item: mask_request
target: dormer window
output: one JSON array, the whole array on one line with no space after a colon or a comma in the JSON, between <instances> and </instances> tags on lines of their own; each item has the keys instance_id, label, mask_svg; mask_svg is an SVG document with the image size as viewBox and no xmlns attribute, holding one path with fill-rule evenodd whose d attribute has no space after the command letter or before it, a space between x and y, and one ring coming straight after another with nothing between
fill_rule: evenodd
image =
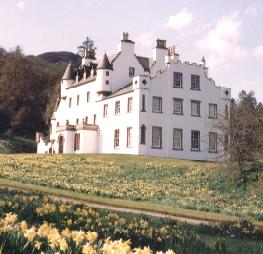
<instances>
[{"instance_id":1,"label":"dormer window","mask_svg":"<svg viewBox=\"0 0 263 254\"><path fill-rule=\"evenodd\" d=\"M129 67L129 76L130 78L134 77L135 73L135 68L133 67Z\"/></svg>"}]
</instances>

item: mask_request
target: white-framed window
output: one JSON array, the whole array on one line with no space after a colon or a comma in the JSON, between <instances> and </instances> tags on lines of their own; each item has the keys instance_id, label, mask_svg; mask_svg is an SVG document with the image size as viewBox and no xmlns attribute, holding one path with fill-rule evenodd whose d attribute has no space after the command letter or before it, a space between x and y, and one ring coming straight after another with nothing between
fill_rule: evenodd
<instances>
[{"instance_id":1,"label":"white-framed window","mask_svg":"<svg viewBox=\"0 0 263 254\"><path fill-rule=\"evenodd\" d=\"M133 97L129 97L128 100L127 112L129 113L132 112L133 102Z\"/></svg>"},{"instance_id":2,"label":"white-framed window","mask_svg":"<svg viewBox=\"0 0 263 254\"><path fill-rule=\"evenodd\" d=\"M80 96L78 94L77 96L77 107L79 104L80 100Z\"/></svg>"},{"instance_id":3,"label":"white-framed window","mask_svg":"<svg viewBox=\"0 0 263 254\"><path fill-rule=\"evenodd\" d=\"M78 151L80 148L80 133L75 133L74 140L74 151Z\"/></svg>"},{"instance_id":4,"label":"white-framed window","mask_svg":"<svg viewBox=\"0 0 263 254\"><path fill-rule=\"evenodd\" d=\"M217 133L215 132L209 132L209 152L216 153L217 151Z\"/></svg>"},{"instance_id":5,"label":"white-framed window","mask_svg":"<svg viewBox=\"0 0 263 254\"><path fill-rule=\"evenodd\" d=\"M191 150L194 151L200 151L200 131L194 130L192 130L191 133Z\"/></svg>"},{"instance_id":6,"label":"white-framed window","mask_svg":"<svg viewBox=\"0 0 263 254\"><path fill-rule=\"evenodd\" d=\"M182 88L183 76L183 74L179 72L174 72L174 76L173 85L174 88Z\"/></svg>"},{"instance_id":7,"label":"white-framed window","mask_svg":"<svg viewBox=\"0 0 263 254\"><path fill-rule=\"evenodd\" d=\"M88 103L90 100L90 92L87 92L87 99L86 97Z\"/></svg>"},{"instance_id":8,"label":"white-framed window","mask_svg":"<svg viewBox=\"0 0 263 254\"><path fill-rule=\"evenodd\" d=\"M115 115L121 114L120 113L120 101L116 101L115 104Z\"/></svg>"},{"instance_id":9,"label":"white-framed window","mask_svg":"<svg viewBox=\"0 0 263 254\"><path fill-rule=\"evenodd\" d=\"M198 75L191 75L191 89L196 90L200 90L200 76Z\"/></svg>"},{"instance_id":10,"label":"white-framed window","mask_svg":"<svg viewBox=\"0 0 263 254\"><path fill-rule=\"evenodd\" d=\"M120 131L121 130L117 129L115 130L114 131L114 146L115 150L117 148L119 148L119 143Z\"/></svg>"},{"instance_id":11,"label":"white-framed window","mask_svg":"<svg viewBox=\"0 0 263 254\"><path fill-rule=\"evenodd\" d=\"M191 116L200 116L200 103L201 103L200 101L192 100L191 101Z\"/></svg>"},{"instance_id":12,"label":"white-framed window","mask_svg":"<svg viewBox=\"0 0 263 254\"><path fill-rule=\"evenodd\" d=\"M108 117L108 104L104 104L103 111L103 117Z\"/></svg>"},{"instance_id":13,"label":"white-framed window","mask_svg":"<svg viewBox=\"0 0 263 254\"><path fill-rule=\"evenodd\" d=\"M152 112L161 113L162 111L162 97L159 97L153 96L152 105Z\"/></svg>"},{"instance_id":14,"label":"white-framed window","mask_svg":"<svg viewBox=\"0 0 263 254\"><path fill-rule=\"evenodd\" d=\"M209 106L209 118L217 118L217 104L214 104L210 103Z\"/></svg>"},{"instance_id":15,"label":"white-framed window","mask_svg":"<svg viewBox=\"0 0 263 254\"><path fill-rule=\"evenodd\" d=\"M127 146L128 148L132 147L132 127L128 127L127 130Z\"/></svg>"},{"instance_id":16,"label":"white-framed window","mask_svg":"<svg viewBox=\"0 0 263 254\"><path fill-rule=\"evenodd\" d=\"M177 98L173 98L173 113L176 114L181 114L182 116L183 112L183 99Z\"/></svg>"},{"instance_id":17,"label":"white-framed window","mask_svg":"<svg viewBox=\"0 0 263 254\"><path fill-rule=\"evenodd\" d=\"M152 148L156 148L161 149L162 147L162 127L153 126L152 129Z\"/></svg>"},{"instance_id":18,"label":"white-framed window","mask_svg":"<svg viewBox=\"0 0 263 254\"><path fill-rule=\"evenodd\" d=\"M135 68L133 67L129 67L129 77L132 77L130 78L134 77L135 73Z\"/></svg>"},{"instance_id":19,"label":"white-framed window","mask_svg":"<svg viewBox=\"0 0 263 254\"><path fill-rule=\"evenodd\" d=\"M182 129L174 128L173 129L173 149L178 150L182 150L183 148L182 144L183 136L183 131Z\"/></svg>"},{"instance_id":20,"label":"white-framed window","mask_svg":"<svg viewBox=\"0 0 263 254\"><path fill-rule=\"evenodd\" d=\"M69 108L71 108L72 104L72 98L69 98Z\"/></svg>"}]
</instances>

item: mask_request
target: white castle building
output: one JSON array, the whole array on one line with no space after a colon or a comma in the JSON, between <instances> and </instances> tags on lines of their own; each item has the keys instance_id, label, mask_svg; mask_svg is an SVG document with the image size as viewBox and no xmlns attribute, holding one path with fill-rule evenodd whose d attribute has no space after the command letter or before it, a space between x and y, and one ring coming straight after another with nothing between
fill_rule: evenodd
<instances>
[{"instance_id":1,"label":"white castle building","mask_svg":"<svg viewBox=\"0 0 263 254\"><path fill-rule=\"evenodd\" d=\"M174 51L174 47L167 48L165 40L158 39L151 58L143 57L135 55L135 43L128 38L128 33L123 33L119 43L117 53L109 55L105 53L101 60L91 59L86 53L79 68L74 70L73 66L69 64L61 81L61 94L52 117L49 137L37 136L37 153L110 153L143 155L167 157L196 160L206 160L211 161L220 159L223 153L223 149L218 140L219 131L214 127L218 117L227 117L231 96L231 89L217 86L214 81L208 76L208 70L204 57L200 64L186 62L182 62L179 57Z\"/></svg>"}]
</instances>

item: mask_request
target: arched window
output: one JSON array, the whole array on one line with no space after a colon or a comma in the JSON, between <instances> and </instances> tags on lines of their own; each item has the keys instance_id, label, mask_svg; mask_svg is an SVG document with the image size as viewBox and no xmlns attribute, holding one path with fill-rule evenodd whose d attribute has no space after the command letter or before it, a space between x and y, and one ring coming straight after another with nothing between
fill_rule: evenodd
<instances>
[{"instance_id":1,"label":"arched window","mask_svg":"<svg viewBox=\"0 0 263 254\"><path fill-rule=\"evenodd\" d=\"M140 130L141 134L140 139L140 144L146 144L146 127L143 123L143 126L142 124L140 129L142 130Z\"/></svg>"},{"instance_id":2,"label":"arched window","mask_svg":"<svg viewBox=\"0 0 263 254\"><path fill-rule=\"evenodd\" d=\"M142 112L146 112L145 105L145 96L143 93L142 98L142 109L141 110Z\"/></svg>"}]
</instances>

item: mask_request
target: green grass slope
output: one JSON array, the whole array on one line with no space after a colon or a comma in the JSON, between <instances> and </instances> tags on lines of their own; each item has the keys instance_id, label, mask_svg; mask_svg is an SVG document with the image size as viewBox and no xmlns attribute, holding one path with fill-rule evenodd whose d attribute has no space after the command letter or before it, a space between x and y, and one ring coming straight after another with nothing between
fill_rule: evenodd
<instances>
[{"instance_id":1,"label":"green grass slope","mask_svg":"<svg viewBox=\"0 0 263 254\"><path fill-rule=\"evenodd\" d=\"M263 191L259 186L263 179L263 170L251 172L246 183L242 183L231 177L231 171L222 164L216 163L195 162L179 160L138 156L115 155L26 155L0 155L0 174L2 178L11 180L63 189L91 195L113 199L138 201L146 203L150 206L153 204L186 209L223 214L256 220L263 221Z\"/></svg>"},{"instance_id":2,"label":"green grass slope","mask_svg":"<svg viewBox=\"0 0 263 254\"><path fill-rule=\"evenodd\" d=\"M2 153L6 154L13 153L32 153L36 152L36 144L34 140L26 139L24 138L14 137L0 136L0 154Z\"/></svg>"}]
</instances>

